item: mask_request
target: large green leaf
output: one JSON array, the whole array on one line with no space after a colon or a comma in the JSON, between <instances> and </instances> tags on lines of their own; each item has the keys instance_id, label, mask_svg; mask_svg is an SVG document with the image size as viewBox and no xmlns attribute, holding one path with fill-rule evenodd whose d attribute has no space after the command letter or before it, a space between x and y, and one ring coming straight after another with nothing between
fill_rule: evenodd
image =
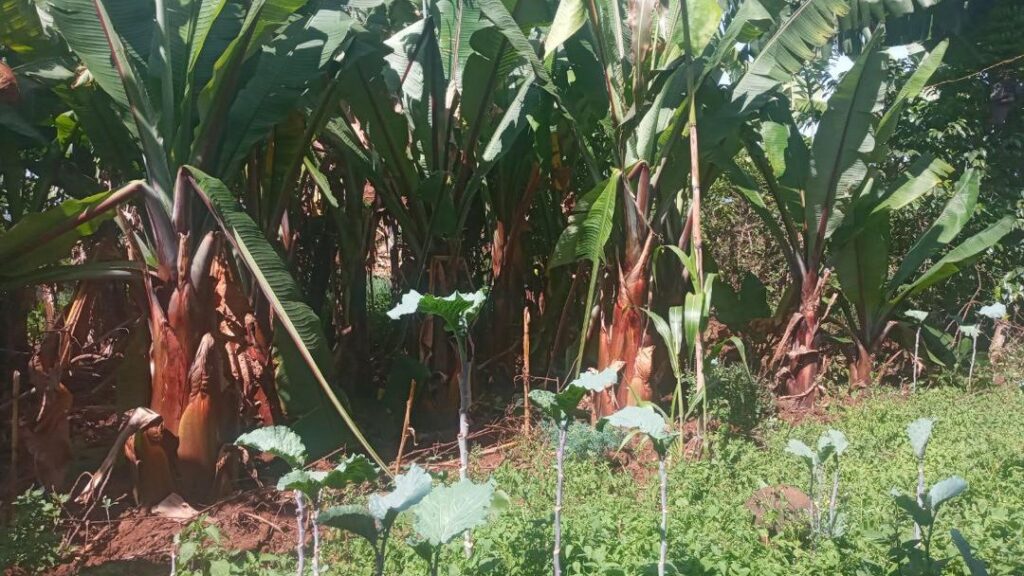
<instances>
[{"instance_id":1,"label":"large green leaf","mask_svg":"<svg viewBox=\"0 0 1024 576\"><path fill-rule=\"evenodd\" d=\"M256 67L248 81L240 88L229 109L227 124L223 133L218 174L232 174L252 146L264 138L273 126L284 119L295 107L300 97L324 71L324 66L347 36L351 21L342 10L323 8L308 17L289 24L269 43L261 48Z\"/></svg>"},{"instance_id":2,"label":"large green leaf","mask_svg":"<svg viewBox=\"0 0 1024 576\"><path fill-rule=\"evenodd\" d=\"M298 354L319 385L323 395L318 394L312 389L293 396L293 405L288 407L291 415L297 417L322 407L324 395L352 433L382 469L387 469L385 464L363 435L324 375L330 373L331 357L319 319L302 299L297 285L281 259L257 226L222 182L191 166L182 169L187 173L193 188L206 204L274 310L276 319L294 344Z\"/></svg>"},{"instance_id":3,"label":"large green leaf","mask_svg":"<svg viewBox=\"0 0 1024 576\"><path fill-rule=\"evenodd\" d=\"M371 495L368 502L368 507L371 515L379 521L390 524L398 514L414 506L424 499L432 491L432 480L429 474L414 463L406 473L396 476L394 480L395 489L389 493Z\"/></svg>"},{"instance_id":4,"label":"large green leaf","mask_svg":"<svg viewBox=\"0 0 1024 576\"><path fill-rule=\"evenodd\" d=\"M164 136L160 134L157 124L158 118L154 105L136 69L138 58L130 58L131 44L126 45L122 38L148 38L151 33L153 12L149 3L123 0L50 0L51 13L58 29L72 50L80 57L101 87L120 105L129 111L143 151L150 184L157 192L156 196L166 211L170 212L172 178L164 145Z\"/></svg>"},{"instance_id":5,"label":"large green leaf","mask_svg":"<svg viewBox=\"0 0 1024 576\"><path fill-rule=\"evenodd\" d=\"M818 50L835 34L838 18L848 12L849 8L847 0L807 0L791 11L787 18L781 21L772 35L761 46L760 52L737 83L733 93L733 100L739 102L743 111L749 109L781 84L790 80L806 62L815 57ZM757 0L745 0L747 4Z\"/></svg>"},{"instance_id":6,"label":"large green leaf","mask_svg":"<svg viewBox=\"0 0 1024 576\"><path fill-rule=\"evenodd\" d=\"M669 434L668 425L663 416L657 413L651 405L643 406L628 406L603 419L601 426L612 426L627 429L635 429L654 438L663 438Z\"/></svg>"},{"instance_id":7,"label":"large green leaf","mask_svg":"<svg viewBox=\"0 0 1024 576\"><path fill-rule=\"evenodd\" d=\"M1005 216L997 222L975 235L969 238L949 252L933 265L916 280L907 287L898 287L891 285L892 289L897 290L898 294L892 302L893 306L897 305L905 298L911 295L916 294L959 272L964 264L972 260L983 252L995 246L1001 239L1012 231L1016 225L1016 220L1011 216Z\"/></svg>"},{"instance_id":8,"label":"large green leaf","mask_svg":"<svg viewBox=\"0 0 1024 576\"><path fill-rule=\"evenodd\" d=\"M271 454L283 460L294 469L298 469L305 465L307 455L305 446L299 436L287 426L271 426L257 429L241 435L235 440L235 444Z\"/></svg>"},{"instance_id":9,"label":"large green leaf","mask_svg":"<svg viewBox=\"0 0 1024 576\"><path fill-rule=\"evenodd\" d=\"M113 192L107 191L82 199L70 199L44 212L28 214L9 230L0 235L0 277L14 277L53 263L59 259L67 256L70 249L77 241L94 233L104 221L112 216L111 209L117 206L118 198L113 197ZM82 223L54 236L53 234L61 225L68 226L76 222Z\"/></svg>"},{"instance_id":10,"label":"large green leaf","mask_svg":"<svg viewBox=\"0 0 1024 576\"><path fill-rule=\"evenodd\" d=\"M806 188L804 204L808 254L813 254L822 240L817 232L824 225L822 220L830 217L836 199L851 195L854 189L861 185L867 174L866 156L875 148L872 132L873 113L879 101L884 76L883 63L885 57L879 48L877 35L863 54L843 78L828 102L828 107L817 129L812 149L812 172Z\"/></svg>"},{"instance_id":11,"label":"large green leaf","mask_svg":"<svg viewBox=\"0 0 1024 576\"><path fill-rule=\"evenodd\" d=\"M7 290L18 287L49 283L73 282L83 280L136 280L149 271L144 263L132 261L100 261L98 262L87 262L79 264L46 266L20 275L8 278L5 274L0 274L0 291Z\"/></svg>"},{"instance_id":12,"label":"large green leaf","mask_svg":"<svg viewBox=\"0 0 1024 576\"><path fill-rule=\"evenodd\" d=\"M469 480L463 480L456 484L435 488L414 509L415 520L414 529L420 538L435 547L444 545L463 533L486 523L495 492L493 481L482 484L476 484Z\"/></svg>"},{"instance_id":13,"label":"large green leaf","mask_svg":"<svg viewBox=\"0 0 1024 576\"><path fill-rule=\"evenodd\" d=\"M498 30L505 37L515 53L529 65L534 75L538 78L542 85L548 85L551 81L548 71L523 33L520 27L506 7L502 0L478 0L480 4L481 14L493 23Z\"/></svg>"},{"instance_id":14,"label":"large green leaf","mask_svg":"<svg viewBox=\"0 0 1024 576\"><path fill-rule=\"evenodd\" d=\"M403 295L401 301L387 314L391 319L396 320L402 316L417 313L421 313L440 317L444 322L446 330L455 334L463 336L467 334L472 322L480 311L486 299L486 293L482 290L472 293L465 294L457 291L448 296L440 297L429 294L421 294L413 289Z\"/></svg>"},{"instance_id":15,"label":"large green leaf","mask_svg":"<svg viewBox=\"0 0 1024 576\"><path fill-rule=\"evenodd\" d=\"M886 144L894 133L900 116L908 104L920 95L928 81L933 75L941 63L949 44L949 40L943 40L929 53L922 60L915 71L903 86L879 122L876 134L877 148L876 159L881 159L881 154L888 150Z\"/></svg>"},{"instance_id":16,"label":"large green leaf","mask_svg":"<svg viewBox=\"0 0 1024 576\"><path fill-rule=\"evenodd\" d=\"M931 437L934 421L932 418L919 418L908 425L906 431L915 456L919 461L924 459L928 443Z\"/></svg>"},{"instance_id":17,"label":"large green leaf","mask_svg":"<svg viewBox=\"0 0 1024 576\"><path fill-rule=\"evenodd\" d=\"M326 472L323 482L323 486L334 489L341 489L351 484L357 484L374 480L378 475L378 471L366 457L358 454L352 454L332 469Z\"/></svg>"},{"instance_id":18,"label":"large green leaf","mask_svg":"<svg viewBox=\"0 0 1024 576\"><path fill-rule=\"evenodd\" d=\"M345 505L341 506L333 506L319 513L317 517L317 524L347 531L364 538L375 546L378 536L375 518L365 506L353 505Z\"/></svg>"},{"instance_id":19,"label":"large green leaf","mask_svg":"<svg viewBox=\"0 0 1024 576\"><path fill-rule=\"evenodd\" d=\"M559 0L553 21L544 42L544 54L550 54L572 37L587 22L587 14L584 0Z\"/></svg>"},{"instance_id":20,"label":"large green leaf","mask_svg":"<svg viewBox=\"0 0 1024 576\"><path fill-rule=\"evenodd\" d=\"M886 301L884 289L889 267L890 243L890 229L887 213L872 215L868 223L863 226L856 237L833 249L832 262L836 270L844 296L855 308L860 325L862 341L870 342L879 322L884 322L885 318L880 318L880 313Z\"/></svg>"},{"instance_id":21,"label":"large green leaf","mask_svg":"<svg viewBox=\"0 0 1024 576\"><path fill-rule=\"evenodd\" d=\"M564 424L575 412L582 398L588 393L595 393L603 391L616 383L621 364L615 364L600 371L590 370L582 373L559 392L555 393L545 390L531 390L530 395L531 400L560 425Z\"/></svg>"},{"instance_id":22,"label":"large green leaf","mask_svg":"<svg viewBox=\"0 0 1024 576\"><path fill-rule=\"evenodd\" d=\"M918 239L903 258L890 284L893 289L905 283L925 261L934 256L939 249L950 242L960 233L975 210L980 187L981 171L972 168L967 170L956 183L952 196L937 219Z\"/></svg>"},{"instance_id":23,"label":"large green leaf","mask_svg":"<svg viewBox=\"0 0 1024 576\"><path fill-rule=\"evenodd\" d=\"M616 169L609 178L598 184L590 191L578 200L574 211L570 214L568 223L558 240L548 266L554 268L572 263L580 260L599 261L604 259L604 248L611 234L615 213L616 197L620 174Z\"/></svg>"},{"instance_id":24,"label":"large green leaf","mask_svg":"<svg viewBox=\"0 0 1024 576\"><path fill-rule=\"evenodd\" d=\"M968 487L967 481L958 476L954 476L941 480L929 488L925 501L931 510L932 514L936 515L943 504L963 493Z\"/></svg>"}]
</instances>

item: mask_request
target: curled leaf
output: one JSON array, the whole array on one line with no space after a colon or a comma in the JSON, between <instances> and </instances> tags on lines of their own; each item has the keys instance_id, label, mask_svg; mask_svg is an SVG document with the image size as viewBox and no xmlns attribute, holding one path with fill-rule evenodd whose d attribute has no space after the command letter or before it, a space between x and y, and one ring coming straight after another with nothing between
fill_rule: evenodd
<instances>
[{"instance_id":1,"label":"curled leaf","mask_svg":"<svg viewBox=\"0 0 1024 576\"><path fill-rule=\"evenodd\" d=\"M293 468L300 468L306 463L306 449L298 435L286 426L269 426L271 427L260 428L241 435L236 439L235 444L256 450L269 453L285 461Z\"/></svg>"}]
</instances>

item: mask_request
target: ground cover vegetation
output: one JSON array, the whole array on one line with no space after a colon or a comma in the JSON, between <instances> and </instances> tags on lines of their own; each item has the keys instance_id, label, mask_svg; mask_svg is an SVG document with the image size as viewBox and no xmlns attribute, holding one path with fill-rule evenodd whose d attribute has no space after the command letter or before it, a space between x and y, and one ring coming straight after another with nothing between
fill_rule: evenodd
<instances>
[{"instance_id":1,"label":"ground cover vegetation","mask_svg":"<svg viewBox=\"0 0 1024 576\"><path fill-rule=\"evenodd\" d=\"M2 568L13 573L127 569L126 559L180 574L775 574L1014 574L1020 571L1022 424L1021 321L1024 310L1024 79L1024 8L1011 0L877 2L853 0L0 0L0 370L4 484Z\"/></svg>"}]
</instances>

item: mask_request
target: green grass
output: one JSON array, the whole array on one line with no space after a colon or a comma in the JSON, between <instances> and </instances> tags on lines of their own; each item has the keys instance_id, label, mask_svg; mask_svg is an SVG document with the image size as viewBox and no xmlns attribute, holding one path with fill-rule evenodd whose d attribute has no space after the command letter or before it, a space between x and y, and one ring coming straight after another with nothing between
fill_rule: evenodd
<instances>
[{"instance_id":1,"label":"green grass","mask_svg":"<svg viewBox=\"0 0 1024 576\"><path fill-rule=\"evenodd\" d=\"M892 570L886 556L898 515L889 495L891 488L912 491L917 471L905 433L906 424L921 416L938 418L927 456L928 484L955 473L970 482L969 490L941 511L934 546L935 557L955 556L948 529L959 528L996 576L1024 573L1024 393L1010 386L971 395L953 388L922 391L908 400L886 391L854 405L834 407L829 413L829 424L809 423L793 427L775 419L764 422L758 430L760 440L721 434L715 438L711 458L698 462L676 462L671 469L670 494L669 556L681 573L691 575L883 575ZM639 478L601 458L577 458L568 462L564 517L565 559L562 567L566 575L601 574L633 575L651 573L657 554L657 486L652 463ZM462 557L461 546L452 545L445 557L449 574L532 576L550 573L551 508L554 474L548 441L540 434L534 441L521 445L494 474L499 487L509 494L513 505L476 535L476 553L470 561ZM815 550L795 536L773 538L767 546L743 504L762 485L788 483L803 487L806 475L803 464L783 451L791 436L812 444L827 426L844 432L851 443L842 463L841 507L848 514L849 530L842 540L821 542ZM326 554L332 574L370 574L369 557L360 542L330 534ZM387 574L423 574L426 565L396 538L390 552ZM955 557L946 574L965 574L962 562ZM899 527L904 538L909 538L910 526L904 521Z\"/></svg>"}]
</instances>

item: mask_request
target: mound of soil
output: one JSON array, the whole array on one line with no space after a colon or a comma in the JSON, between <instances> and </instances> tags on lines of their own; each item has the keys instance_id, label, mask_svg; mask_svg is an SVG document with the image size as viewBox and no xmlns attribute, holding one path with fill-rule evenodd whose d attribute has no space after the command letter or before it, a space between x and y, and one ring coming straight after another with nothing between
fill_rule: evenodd
<instances>
[{"instance_id":1,"label":"mound of soil","mask_svg":"<svg viewBox=\"0 0 1024 576\"><path fill-rule=\"evenodd\" d=\"M129 574L136 576L168 573L174 538L190 520L168 518L139 509L127 510L117 519L88 522L79 529L72 541L75 551L70 561L50 573L61 576L79 574ZM270 488L263 488L242 493L199 512L218 528L221 535L220 546L228 550L282 553L293 550L295 545L294 503L288 496Z\"/></svg>"}]
</instances>

